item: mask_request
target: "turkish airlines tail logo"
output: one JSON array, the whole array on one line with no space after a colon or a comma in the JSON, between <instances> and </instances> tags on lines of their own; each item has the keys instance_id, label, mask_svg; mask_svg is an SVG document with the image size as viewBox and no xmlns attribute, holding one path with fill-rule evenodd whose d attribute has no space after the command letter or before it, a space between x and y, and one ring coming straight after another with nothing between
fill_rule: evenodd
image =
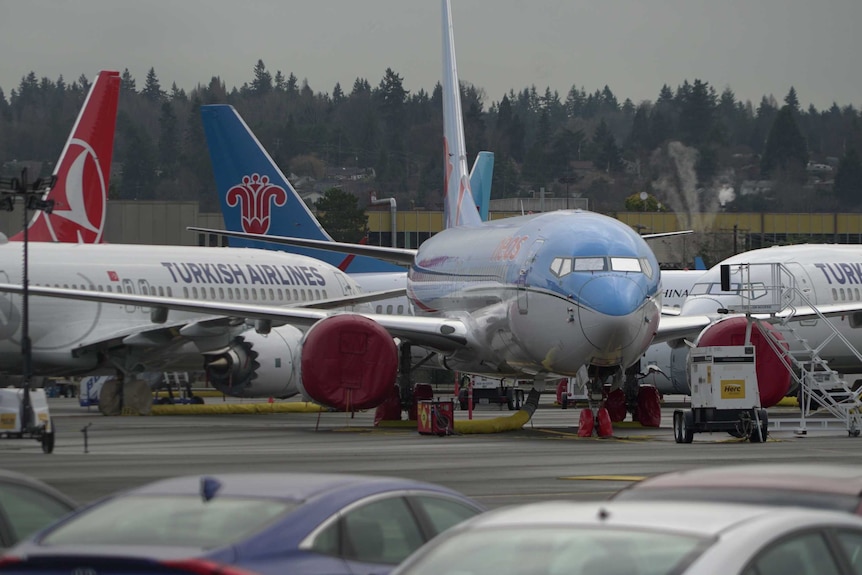
<instances>
[{"instance_id":1,"label":"turkish airlines tail logo","mask_svg":"<svg viewBox=\"0 0 862 575\"><path fill-rule=\"evenodd\" d=\"M114 71L101 71L96 77L58 162L55 172L55 185L46 194L44 199L54 199L53 213L37 212L28 227L28 240L35 241L79 243L101 243L103 237L117 110L120 81L119 73ZM14 235L11 240L23 240L23 232Z\"/></svg>"}]
</instances>

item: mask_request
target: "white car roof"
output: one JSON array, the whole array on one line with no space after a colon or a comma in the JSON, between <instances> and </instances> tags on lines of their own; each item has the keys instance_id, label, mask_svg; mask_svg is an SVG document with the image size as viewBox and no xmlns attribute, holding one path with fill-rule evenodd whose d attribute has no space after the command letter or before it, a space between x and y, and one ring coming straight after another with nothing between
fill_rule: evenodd
<instances>
[{"instance_id":1,"label":"white car roof","mask_svg":"<svg viewBox=\"0 0 862 575\"><path fill-rule=\"evenodd\" d=\"M687 502L611 501L589 502L549 501L545 502L501 508L486 513L470 521L468 529L473 527L546 526L601 526L643 528L701 536L716 536L740 523L750 526L756 523L773 524L777 530L783 525L800 525L808 520L812 524L825 523L853 525L862 529L862 518L843 512L790 507L781 507L739 504Z\"/></svg>"}]
</instances>

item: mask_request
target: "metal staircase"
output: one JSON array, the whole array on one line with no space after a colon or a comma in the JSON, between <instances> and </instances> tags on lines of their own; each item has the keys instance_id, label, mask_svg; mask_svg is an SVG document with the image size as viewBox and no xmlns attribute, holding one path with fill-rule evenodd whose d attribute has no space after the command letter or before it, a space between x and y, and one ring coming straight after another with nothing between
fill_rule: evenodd
<instances>
[{"instance_id":1,"label":"metal staircase","mask_svg":"<svg viewBox=\"0 0 862 575\"><path fill-rule=\"evenodd\" d=\"M842 423L850 436L859 437L862 427L862 387L855 390L819 355L836 338L862 363L862 355L838 329L805 295L797 286L794 277L783 263L745 264L730 266L738 271L741 282L739 286L740 304L727 312L745 313L751 325L755 325L776 355L780 357L798 386L798 395L800 406L797 434L806 434L808 423L814 423L826 428L831 423ZM801 307L810 308L820 322L828 328L828 334L822 341L814 345L800 335L795 320ZM771 282L752 282L751 267L768 266ZM810 419L819 405L835 419ZM761 278L766 275L759 269L753 276ZM772 325L775 331L767 329L766 322ZM776 419L771 421L776 427L781 420ZM777 331L783 338L783 342L775 335Z\"/></svg>"}]
</instances>

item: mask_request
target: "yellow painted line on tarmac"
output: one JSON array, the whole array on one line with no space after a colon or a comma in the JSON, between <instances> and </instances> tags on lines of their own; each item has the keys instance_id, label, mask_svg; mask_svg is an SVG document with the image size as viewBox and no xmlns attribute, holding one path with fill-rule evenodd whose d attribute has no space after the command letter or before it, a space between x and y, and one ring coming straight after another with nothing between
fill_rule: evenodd
<instances>
[{"instance_id":1,"label":"yellow painted line on tarmac","mask_svg":"<svg viewBox=\"0 0 862 575\"><path fill-rule=\"evenodd\" d=\"M582 476L572 476L560 477L560 479L565 480L602 481L613 481L636 482L640 481L646 478L646 476L620 475L586 475Z\"/></svg>"}]
</instances>

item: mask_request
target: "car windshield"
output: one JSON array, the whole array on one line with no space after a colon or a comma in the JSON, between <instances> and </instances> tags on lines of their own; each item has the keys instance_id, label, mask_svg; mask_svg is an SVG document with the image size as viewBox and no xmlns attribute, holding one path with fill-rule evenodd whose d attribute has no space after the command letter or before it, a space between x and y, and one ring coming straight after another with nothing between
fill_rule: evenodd
<instances>
[{"instance_id":1,"label":"car windshield","mask_svg":"<svg viewBox=\"0 0 862 575\"><path fill-rule=\"evenodd\" d=\"M635 573L639 575L664 575L681 572L712 543L710 539L673 533L655 532L643 530L595 527L572 527L564 526L542 527L527 525L522 527L506 527L464 531L431 548L414 563L408 563L399 574L404 575L525 575L540 573L551 575L592 575L609 572L622 574Z\"/></svg>"},{"instance_id":2,"label":"car windshield","mask_svg":"<svg viewBox=\"0 0 862 575\"><path fill-rule=\"evenodd\" d=\"M714 486L698 487L689 487L675 486L664 488L632 488L621 491L613 497L618 500L658 501L686 501L744 503L778 506L793 506L855 512L860 504L859 498L854 495L787 489L746 487L742 486L722 488Z\"/></svg>"},{"instance_id":3,"label":"car windshield","mask_svg":"<svg viewBox=\"0 0 862 575\"><path fill-rule=\"evenodd\" d=\"M53 530L40 543L44 545L84 545L89 544L187 546L209 548L227 545L259 530L273 519L295 508L297 504L287 501L255 498L217 497L205 502L200 496L132 496L120 497L95 506Z\"/></svg>"}]
</instances>

